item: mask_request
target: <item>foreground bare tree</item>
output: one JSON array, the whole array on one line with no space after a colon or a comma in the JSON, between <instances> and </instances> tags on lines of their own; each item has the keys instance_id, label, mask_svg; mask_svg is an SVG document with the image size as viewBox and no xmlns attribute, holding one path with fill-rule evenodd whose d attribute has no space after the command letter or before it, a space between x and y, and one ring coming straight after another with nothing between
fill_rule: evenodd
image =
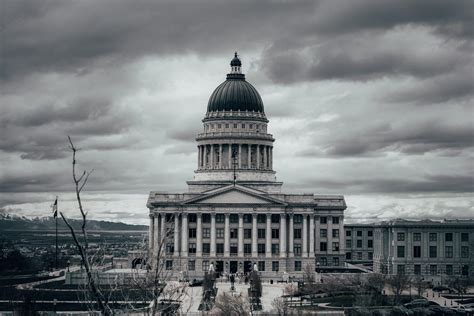
<instances>
[{"instance_id":1,"label":"foreground bare tree","mask_svg":"<svg viewBox=\"0 0 474 316\"><path fill-rule=\"evenodd\" d=\"M250 305L247 299L241 296L234 296L227 292L225 292L217 296L215 304L215 307L220 311L220 315L226 315L224 316L231 315L248 315L250 312Z\"/></svg>"},{"instance_id":2,"label":"foreground bare tree","mask_svg":"<svg viewBox=\"0 0 474 316\"><path fill-rule=\"evenodd\" d=\"M388 283L391 289L395 296L394 304L395 303L399 303L400 301L401 294L410 287L411 283L411 278L407 275L404 273L398 273L394 275L393 275L388 279Z\"/></svg>"}]
</instances>

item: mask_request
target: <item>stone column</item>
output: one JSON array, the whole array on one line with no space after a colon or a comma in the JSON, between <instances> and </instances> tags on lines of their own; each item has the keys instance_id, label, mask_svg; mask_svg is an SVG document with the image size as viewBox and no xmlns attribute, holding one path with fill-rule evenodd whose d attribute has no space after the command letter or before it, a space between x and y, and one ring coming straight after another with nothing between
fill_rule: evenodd
<instances>
[{"instance_id":1,"label":"stone column","mask_svg":"<svg viewBox=\"0 0 474 316\"><path fill-rule=\"evenodd\" d=\"M316 243L315 236L314 215L312 213L310 216L309 235L309 256L310 258L314 258L315 254L315 241Z\"/></svg>"},{"instance_id":2,"label":"stone column","mask_svg":"<svg viewBox=\"0 0 474 316\"><path fill-rule=\"evenodd\" d=\"M182 256L186 257L188 254L188 215L187 213L183 213L182 216L182 247L181 252Z\"/></svg>"},{"instance_id":3,"label":"stone column","mask_svg":"<svg viewBox=\"0 0 474 316\"><path fill-rule=\"evenodd\" d=\"M159 232L159 216L157 213L154 218L154 235L153 239L154 239L153 243L154 253L154 257L156 257L160 254L158 252L160 247ZM153 263L155 260L155 258L153 258Z\"/></svg>"},{"instance_id":4,"label":"stone column","mask_svg":"<svg viewBox=\"0 0 474 316\"><path fill-rule=\"evenodd\" d=\"M201 213L197 213L197 217L196 240L196 255L197 257L201 257L202 255L202 215Z\"/></svg>"},{"instance_id":5,"label":"stone column","mask_svg":"<svg viewBox=\"0 0 474 316\"><path fill-rule=\"evenodd\" d=\"M211 144L210 147L211 152L210 153L210 158L211 169L214 169L214 145Z\"/></svg>"},{"instance_id":6,"label":"stone column","mask_svg":"<svg viewBox=\"0 0 474 316\"><path fill-rule=\"evenodd\" d=\"M270 169L273 170L273 147L270 147L270 162L269 160L270 164Z\"/></svg>"},{"instance_id":7,"label":"stone column","mask_svg":"<svg viewBox=\"0 0 474 316\"><path fill-rule=\"evenodd\" d=\"M219 144L219 169L222 169L222 163L223 157L222 144Z\"/></svg>"},{"instance_id":8,"label":"stone column","mask_svg":"<svg viewBox=\"0 0 474 316\"><path fill-rule=\"evenodd\" d=\"M160 242L161 242L163 246L162 253L165 253L166 247L165 241L167 240L167 235L166 218L166 214L162 214L161 217L161 221L160 238Z\"/></svg>"},{"instance_id":9,"label":"stone column","mask_svg":"<svg viewBox=\"0 0 474 316\"><path fill-rule=\"evenodd\" d=\"M263 169L268 169L268 167L267 154L268 146L263 146Z\"/></svg>"},{"instance_id":10,"label":"stone column","mask_svg":"<svg viewBox=\"0 0 474 316\"><path fill-rule=\"evenodd\" d=\"M256 145L256 168L259 169L260 169L260 145Z\"/></svg>"},{"instance_id":11,"label":"stone column","mask_svg":"<svg viewBox=\"0 0 474 316\"><path fill-rule=\"evenodd\" d=\"M345 234L343 222L343 216L340 216L339 219L339 250L340 254L344 254L345 244ZM367 243L366 245L363 247L367 247ZM411 253L410 250L409 253Z\"/></svg>"},{"instance_id":12,"label":"stone column","mask_svg":"<svg viewBox=\"0 0 474 316\"><path fill-rule=\"evenodd\" d=\"M289 214L289 245L288 249L289 257L294 257L294 214Z\"/></svg>"},{"instance_id":13,"label":"stone column","mask_svg":"<svg viewBox=\"0 0 474 316\"><path fill-rule=\"evenodd\" d=\"M179 214L177 213L175 213L174 218L174 254L175 256L179 256Z\"/></svg>"},{"instance_id":14,"label":"stone column","mask_svg":"<svg viewBox=\"0 0 474 316\"><path fill-rule=\"evenodd\" d=\"M148 243L149 249L149 253L151 258L153 252L154 246L154 238L153 240L154 232L154 227L153 222L154 224L154 218L153 214L150 214L149 232L148 240L149 244Z\"/></svg>"},{"instance_id":15,"label":"stone column","mask_svg":"<svg viewBox=\"0 0 474 316\"><path fill-rule=\"evenodd\" d=\"M242 144L238 144L238 153L237 157L238 161L238 168L241 169L242 157Z\"/></svg>"},{"instance_id":16,"label":"stone column","mask_svg":"<svg viewBox=\"0 0 474 316\"><path fill-rule=\"evenodd\" d=\"M257 221L257 215L258 214L254 213L252 215L252 257L256 258L257 256L258 258L258 241L257 243L258 238Z\"/></svg>"},{"instance_id":17,"label":"stone column","mask_svg":"<svg viewBox=\"0 0 474 316\"><path fill-rule=\"evenodd\" d=\"M271 258L272 257L271 246L272 245L271 240L272 242L271 236L272 238L271 229L271 216L268 212L266 215L266 256L267 258Z\"/></svg>"},{"instance_id":18,"label":"stone column","mask_svg":"<svg viewBox=\"0 0 474 316\"><path fill-rule=\"evenodd\" d=\"M226 213L225 216L225 223L224 242L224 255L228 257L230 254L230 230L229 213Z\"/></svg>"},{"instance_id":19,"label":"stone column","mask_svg":"<svg viewBox=\"0 0 474 316\"><path fill-rule=\"evenodd\" d=\"M282 213L284 214L280 214L280 258L285 258L286 256L286 240L287 242L286 234L286 214Z\"/></svg>"},{"instance_id":20,"label":"stone column","mask_svg":"<svg viewBox=\"0 0 474 316\"><path fill-rule=\"evenodd\" d=\"M303 214L303 218L302 223L303 226L302 231L302 257L308 257L308 245L307 241L308 237L307 232L307 215L305 214Z\"/></svg>"},{"instance_id":21,"label":"stone column","mask_svg":"<svg viewBox=\"0 0 474 316\"><path fill-rule=\"evenodd\" d=\"M248 149L248 169L252 168L251 167L251 146L252 148L251 144L249 144L247 145Z\"/></svg>"},{"instance_id":22,"label":"stone column","mask_svg":"<svg viewBox=\"0 0 474 316\"><path fill-rule=\"evenodd\" d=\"M228 168L232 169L233 168L232 161L232 144L228 144Z\"/></svg>"},{"instance_id":23,"label":"stone column","mask_svg":"<svg viewBox=\"0 0 474 316\"><path fill-rule=\"evenodd\" d=\"M211 213L211 223L210 240L210 256L216 256L216 215L215 213Z\"/></svg>"},{"instance_id":24,"label":"stone column","mask_svg":"<svg viewBox=\"0 0 474 316\"><path fill-rule=\"evenodd\" d=\"M243 237L244 231L243 214L241 213L239 213L238 232L238 255L239 257L243 257L244 253L244 235Z\"/></svg>"}]
</instances>

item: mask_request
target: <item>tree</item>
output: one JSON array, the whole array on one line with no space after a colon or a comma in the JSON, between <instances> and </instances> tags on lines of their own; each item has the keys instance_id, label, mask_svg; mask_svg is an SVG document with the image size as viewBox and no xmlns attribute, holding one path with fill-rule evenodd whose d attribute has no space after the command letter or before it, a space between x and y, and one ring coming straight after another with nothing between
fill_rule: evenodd
<instances>
[{"instance_id":1,"label":"tree","mask_svg":"<svg viewBox=\"0 0 474 316\"><path fill-rule=\"evenodd\" d=\"M220 311L221 315L247 315L250 313L250 309L249 302L241 296L234 296L227 292L223 292L225 293L220 294L216 299L215 307Z\"/></svg>"},{"instance_id":2,"label":"tree","mask_svg":"<svg viewBox=\"0 0 474 316\"><path fill-rule=\"evenodd\" d=\"M272 313L282 316L285 316L290 314L290 309L283 298L282 297L278 297L273 300L271 306L272 304L273 311L272 309Z\"/></svg>"},{"instance_id":3,"label":"tree","mask_svg":"<svg viewBox=\"0 0 474 316\"><path fill-rule=\"evenodd\" d=\"M398 273L394 275L393 275L388 279L388 283L391 289L395 296L394 304L395 303L399 303L402 292L410 287L411 283L411 278L407 275L403 273Z\"/></svg>"},{"instance_id":4,"label":"tree","mask_svg":"<svg viewBox=\"0 0 474 316\"><path fill-rule=\"evenodd\" d=\"M414 286L417 291L418 296L423 296L423 294L428 285L420 275L418 275L414 277L412 281L412 285Z\"/></svg>"},{"instance_id":5,"label":"tree","mask_svg":"<svg viewBox=\"0 0 474 316\"><path fill-rule=\"evenodd\" d=\"M366 280L363 284L364 289L368 292L371 292L380 294L384 288L386 279L385 275L378 273L373 273L369 274Z\"/></svg>"}]
</instances>

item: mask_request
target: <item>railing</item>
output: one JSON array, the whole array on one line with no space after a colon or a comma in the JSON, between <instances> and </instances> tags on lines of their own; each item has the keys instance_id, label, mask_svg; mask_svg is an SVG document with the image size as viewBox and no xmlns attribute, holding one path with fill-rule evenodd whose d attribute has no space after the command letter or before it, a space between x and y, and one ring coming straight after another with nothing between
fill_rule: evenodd
<instances>
[{"instance_id":1,"label":"railing","mask_svg":"<svg viewBox=\"0 0 474 316\"><path fill-rule=\"evenodd\" d=\"M204 133L200 133L197 135L197 139L205 138L224 137L229 137L233 138L240 137L248 137L266 139L273 140L273 136L274 135L265 133L247 132L208 132Z\"/></svg>"}]
</instances>

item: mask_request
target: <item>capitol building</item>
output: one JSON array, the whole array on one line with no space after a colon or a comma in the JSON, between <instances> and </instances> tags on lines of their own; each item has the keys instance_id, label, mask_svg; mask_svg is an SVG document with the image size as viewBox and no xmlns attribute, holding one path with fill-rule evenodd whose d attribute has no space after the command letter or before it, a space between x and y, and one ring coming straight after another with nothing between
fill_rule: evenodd
<instances>
[{"instance_id":1,"label":"capitol building","mask_svg":"<svg viewBox=\"0 0 474 316\"><path fill-rule=\"evenodd\" d=\"M187 182L188 190L184 193L150 192L147 204L150 214L149 245L149 262L152 268L160 267L174 274L184 271L190 276L202 276L211 267L221 273L248 272L256 267L264 279L280 276L284 272L295 276L302 275L305 267L330 266L343 266L345 258L344 213L346 205L343 195L287 194L282 191L283 183L278 181L273 166L273 148L275 140L268 130L268 121L260 94L246 79L241 70L241 62L236 53L225 81L218 86L210 96L203 122L203 129L197 136L197 166L193 179Z\"/></svg>"}]
</instances>

